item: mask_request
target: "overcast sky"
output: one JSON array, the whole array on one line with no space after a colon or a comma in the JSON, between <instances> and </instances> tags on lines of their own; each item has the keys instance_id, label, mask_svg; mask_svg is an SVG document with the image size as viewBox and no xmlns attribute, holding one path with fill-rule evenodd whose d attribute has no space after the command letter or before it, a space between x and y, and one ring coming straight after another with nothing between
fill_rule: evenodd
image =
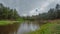
<instances>
[{"instance_id":1,"label":"overcast sky","mask_svg":"<svg viewBox=\"0 0 60 34\"><path fill-rule=\"evenodd\" d=\"M19 14L19 15L24 16L31 15L29 16L33 15L36 15L43 12L47 12L50 8L57 6L55 5L60 2L60 0L0 0L0 3L3 3L4 5L14 9L15 8L16 8ZM36 11L37 8L38 11Z\"/></svg>"}]
</instances>

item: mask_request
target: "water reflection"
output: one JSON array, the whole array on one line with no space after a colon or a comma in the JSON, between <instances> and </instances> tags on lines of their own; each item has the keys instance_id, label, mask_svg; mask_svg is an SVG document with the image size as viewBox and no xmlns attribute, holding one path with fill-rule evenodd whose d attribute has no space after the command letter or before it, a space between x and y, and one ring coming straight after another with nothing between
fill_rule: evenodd
<instances>
[{"instance_id":1,"label":"water reflection","mask_svg":"<svg viewBox=\"0 0 60 34\"><path fill-rule=\"evenodd\" d=\"M6 25L4 26L0 26L0 34L17 34L17 30L20 24L19 23L15 23L13 24Z\"/></svg>"},{"instance_id":2,"label":"water reflection","mask_svg":"<svg viewBox=\"0 0 60 34\"><path fill-rule=\"evenodd\" d=\"M19 30L18 29L18 34L21 33L19 34L28 33L26 32L34 31L39 28L39 25L35 23L31 22L29 23L28 21L27 23L25 22L21 24Z\"/></svg>"},{"instance_id":3,"label":"water reflection","mask_svg":"<svg viewBox=\"0 0 60 34\"><path fill-rule=\"evenodd\" d=\"M37 23L30 22L26 22L19 24L20 23L16 23L11 25L12 24L4 26L0 26L0 34L22 34L27 33L31 31L34 31L39 28L39 25Z\"/></svg>"}]
</instances>

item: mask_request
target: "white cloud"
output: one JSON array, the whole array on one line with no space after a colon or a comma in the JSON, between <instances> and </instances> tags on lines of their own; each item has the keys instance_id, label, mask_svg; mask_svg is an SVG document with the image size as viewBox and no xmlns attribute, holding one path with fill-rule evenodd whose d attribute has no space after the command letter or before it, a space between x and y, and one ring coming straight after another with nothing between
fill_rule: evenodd
<instances>
[{"instance_id":1,"label":"white cloud","mask_svg":"<svg viewBox=\"0 0 60 34\"><path fill-rule=\"evenodd\" d=\"M53 0L49 0L43 3L42 4L40 10L41 11L46 9L44 8L46 8L53 2L55 1Z\"/></svg>"},{"instance_id":2,"label":"white cloud","mask_svg":"<svg viewBox=\"0 0 60 34\"><path fill-rule=\"evenodd\" d=\"M38 15L38 11L37 13L36 9L35 9L31 11L29 11L29 15L31 16L34 15Z\"/></svg>"},{"instance_id":3,"label":"white cloud","mask_svg":"<svg viewBox=\"0 0 60 34\"><path fill-rule=\"evenodd\" d=\"M22 14L22 16L27 16L27 14Z\"/></svg>"},{"instance_id":4,"label":"white cloud","mask_svg":"<svg viewBox=\"0 0 60 34\"><path fill-rule=\"evenodd\" d=\"M34 15L38 15L40 13L44 12L45 9L53 2L55 1L53 0L47 0L47 1L42 3L42 4L38 10L38 12L36 12L36 9L34 9L30 11L29 10L29 14L30 16Z\"/></svg>"}]
</instances>

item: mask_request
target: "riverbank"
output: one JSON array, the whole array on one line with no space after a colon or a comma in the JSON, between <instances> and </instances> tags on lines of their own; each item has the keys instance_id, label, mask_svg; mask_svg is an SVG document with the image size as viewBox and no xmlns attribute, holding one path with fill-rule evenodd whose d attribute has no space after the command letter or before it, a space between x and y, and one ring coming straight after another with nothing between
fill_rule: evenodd
<instances>
[{"instance_id":1,"label":"riverbank","mask_svg":"<svg viewBox=\"0 0 60 34\"><path fill-rule=\"evenodd\" d=\"M19 20L15 21L9 20L0 20L0 26L6 25L10 24L19 23L23 22L25 20Z\"/></svg>"},{"instance_id":2,"label":"riverbank","mask_svg":"<svg viewBox=\"0 0 60 34\"><path fill-rule=\"evenodd\" d=\"M60 34L60 20L54 20L56 21L52 21L48 23L41 26L40 29L29 33L30 34Z\"/></svg>"}]
</instances>

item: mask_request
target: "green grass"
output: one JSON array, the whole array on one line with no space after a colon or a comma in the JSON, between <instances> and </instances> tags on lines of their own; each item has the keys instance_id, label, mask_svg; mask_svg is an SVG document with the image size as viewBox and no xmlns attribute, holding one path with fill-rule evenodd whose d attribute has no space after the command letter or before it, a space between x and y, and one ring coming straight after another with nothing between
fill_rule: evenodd
<instances>
[{"instance_id":1,"label":"green grass","mask_svg":"<svg viewBox=\"0 0 60 34\"><path fill-rule=\"evenodd\" d=\"M0 27L2 25L6 25L16 23L18 21L0 21Z\"/></svg>"},{"instance_id":2,"label":"green grass","mask_svg":"<svg viewBox=\"0 0 60 34\"><path fill-rule=\"evenodd\" d=\"M25 20L22 18L17 18L16 22L17 21L22 22Z\"/></svg>"},{"instance_id":3,"label":"green grass","mask_svg":"<svg viewBox=\"0 0 60 34\"><path fill-rule=\"evenodd\" d=\"M22 23L24 20L21 18L17 19L16 21L8 20L0 20L0 26L12 24L19 22L17 23Z\"/></svg>"},{"instance_id":4,"label":"green grass","mask_svg":"<svg viewBox=\"0 0 60 34\"><path fill-rule=\"evenodd\" d=\"M48 23L44 25L41 26L40 29L29 33L30 34L60 34L60 21L53 21L55 22Z\"/></svg>"}]
</instances>

